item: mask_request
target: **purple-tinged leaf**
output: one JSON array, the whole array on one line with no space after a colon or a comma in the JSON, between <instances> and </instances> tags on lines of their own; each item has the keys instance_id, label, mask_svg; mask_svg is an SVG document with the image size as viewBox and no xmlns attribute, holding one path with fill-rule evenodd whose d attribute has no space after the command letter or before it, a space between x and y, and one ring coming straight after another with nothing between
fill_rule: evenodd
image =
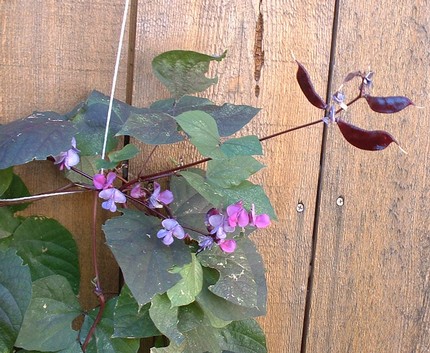
<instances>
[{"instance_id":1,"label":"purple-tinged leaf","mask_svg":"<svg viewBox=\"0 0 430 353\"><path fill-rule=\"evenodd\" d=\"M369 106L373 111L381 113L390 114L398 112L402 110L408 106L414 104L409 98L402 96L375 97L374 96L366 95L365 98Z\"/></svg>"},{"instance_id":2,"label":"purple-tinged leaf","mask_svg":"<svg viewBox=\"0 0 430 353\"><path fill-rule=\"evenodd\" d=\"M318 94L315 90L308 72L302 64L296 60L297 65L298 63L298 68L296 76L297 80L302 91L310 103L316 107L322 109L326 109L327 105L324 101Z\"/></svg>"},{"instance_id":3,"label":"purple-tinged leaf","mask_svg":"<svg viewBox=\"0 0 430 353\"><path fill-rule=\"evenodd\" d=\"M347 141L354 146L360 149L371 151L376 151L385 149L389 145L393 142L399 145L398 143L392 135L384 131L380 130L375 130L371 131L360 128L339 119L338 118L337 124L342 134Z\"/></svg>"}]
</instances>

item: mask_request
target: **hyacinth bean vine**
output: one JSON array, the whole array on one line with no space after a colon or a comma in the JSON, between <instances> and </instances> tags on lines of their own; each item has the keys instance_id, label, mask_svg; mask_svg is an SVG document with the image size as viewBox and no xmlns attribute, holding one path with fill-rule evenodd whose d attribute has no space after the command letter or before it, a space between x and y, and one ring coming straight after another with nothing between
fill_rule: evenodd
<instances>
[{"instance_id":1,"label":"hyacinth bean vine","mask_svg":"<svg viewBox=\"0 0 430 353\"><path fill-rule=\"evenodd\" d=\"M261 142L317 123L336 124L347 142L358 148L370 151L382 150L396 140L388 132L364 130L346 121L344 113L350 105L363 98L373 112L388 114L398 112L414 103L404 96L376 97L371 95L373 73L354 72L347 75L341 87L353 80L360 79L359 94L347 103L342 88L327 103L318 95L304 66L298 62L297 81L309 103L325 112L319 120L265 137L249 136L231 137L255 117L259 110L250 106L229 104L217 105L206 99L192 96L217 82L217 78L206 77L210 62L223 60L226 55L214 56L188 51L171 51L159 55L152 61L154 73L168 89L172 98L155 102L148 107L136 108L115 99L107 144L108 158L100 159L109 99L97 90L68 114L62 115L52 112L38 112L0 127L0 307L5 314L0 317L0 351L79 352L137 352L141 339L147 337L165 337L152 348L151 352L266 352L265 336L254 318L266 313L266 285L262 260L249 235L256 230L267 227L276 219L275 212L262 186L250 182L248 178L260 170L264 165L254 157L264 154ZM97 259L94 259L94 291L100 305L88 313L82 310L77 299L79 288L91 284L80 282L77 247L71 234L55 220L41 217L23 217L16 214L32 201L77 192L91 192L98 195L100 207L112 212L112 217L103 225L106 241L123 273L125 283L119 295L107 300L103 291L103 278L98 278ZM132 144L119 145L122 136L131 136L145 148L187 140L197 148L203 158L186 165L172 165L169 169L146 175L143 171L134 177L126 178L121 171L124 163L140 154L138 147ZM22 180L13 171L13 166L46 159L52 161L70 181L64 188L30 196ZM83 315L83 323L76 328L71 322ZM206 162L206 169L196 168Z\"/></svg>"}]
</instances>

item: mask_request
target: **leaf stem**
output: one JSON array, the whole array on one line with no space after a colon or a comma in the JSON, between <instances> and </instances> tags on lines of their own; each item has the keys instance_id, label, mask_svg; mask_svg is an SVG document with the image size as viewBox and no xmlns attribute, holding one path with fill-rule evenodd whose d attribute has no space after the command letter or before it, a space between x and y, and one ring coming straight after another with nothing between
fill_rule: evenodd
<instances>
[{"instance_id":1,"label":"leaf stem","mask_svg":"<svg viewBox=\"0 0 430 353\"><path fill-rule=\"evenodd\" d=\"M99 277L99 273L97 257L97 218L98 200L97 193L94 193L93 213L92 232L92 253L93 269L95 277L95 287L94 292L98 299L100 304L98 313L88 333L82 346L82 351L85 352L88 345L95 331L98 324L102 318L106 302Z\"/></svg>"}]
</instances>

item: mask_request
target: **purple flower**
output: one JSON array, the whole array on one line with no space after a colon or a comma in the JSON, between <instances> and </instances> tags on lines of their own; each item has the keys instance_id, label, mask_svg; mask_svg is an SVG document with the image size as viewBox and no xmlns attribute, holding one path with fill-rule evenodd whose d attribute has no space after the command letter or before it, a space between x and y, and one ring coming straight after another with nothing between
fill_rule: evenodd
<instances>
[{"instance_id":1,"label":"purple flower","mask_svg":"<svg viewBox=\"0 0 430 353\"><path fill-rule=\"evenodd\" d=\"M209 249L213 246L214 242L214 240L212 236L208 236L199 236L199 240L198 242L200 249L199 251L206 250L204 249Z\"/></svg>"},{"instance_id":2,"label":"purple flower","mask_svg":"<svg viewBox=\"0 0 430 353\"><path fill-rule=\"evenodd\" d=\"M152 208L161 208L164 206L162 205L167 205L173 201L173 194L170 190L166 190L162 192L160 192L161 188L159 184L156 182L154 182L154 190L152 194L149 199L149 207Z\"/></svg>"},{"instance_id":3,"label":"purple flower","mask_svg":"<svg viewBox=\"0 0 430 353\"><path fill-rule=\"evenodd\" d=\"M228 222L230 226L234 227L238 226L243 227L247 226L249 223L249 216L247 212L243 207L243 203L244 202L240 201L227 207Z\"/></svg>"},{"instance_id":4,"label":"purple flower","mask_svg":"<svg viewBox=\"0 0 430 353\"><path fill-rule=\"evenodd\" d=\"M62 152L58 155L54 157L54 164L59 165L59 169L63 171L64 168L69 169L73 166L77 165L79 163L80 159L78 153L80 152L76 147L76 139L73 137L71 142L72 148L70 149L66 152Z\"/></svg>"},{"instance_id":5,"label":"purple flower","mask_svg":"<svg viewBox=\"0 0 430 353\"><path fill-rule=\"evenodd\" d=\"M161 223L164 228L164 229L159 230L156 237L164 239L162 240L165 245L169 245L173 243L174 239L173 237L175 237L179 239L183 239L186 235L184 230L182 227L176 220L167 218L169 219L164 219Z\"/></svg>"},{"instance_id":6,"label":"purple flower","mask_svg":"<svg viewBox=\"0 0 430 353\"><path fill-rule=\"evenodd\" d=\"M134 198L138 199L146 196L146 194L144 190L142 188L139 182L138 184L137 182L130 192L130 196L131 196Z\"/></svg>"},{"instance_id":7,"label":"purple flower","mask_svg":"<svg viewBox=\"0 0 430 353\"><path fill-rule=\"evenodd\" d=\"M218 244L222 251L226 252L227 253L231 253L235 251L237 245L235 240L231 239L220 239L222 240L218 241Z\"/></svg>"},{"instance_id":8,"label":"purple flower","mask_svg":"<svg viewBox=\"0 0 430 353\"><path fill-rule=\"evenodd\" d=\"M115 188L108 188L103 190L99 193L99 197L105 200L107 200L102 203L102 208L109 210L114 213L117 209L116 203L125 203L126 201L126 197L122 192Z\"/></svg>"},{"instance_id":9,"label":"purple flower","mask_svg":"<svg viewBox=\"0 0 430 353\"><path fill-rule=\"evenodd\" d=\"M113 183L116 177L116 175L114 172L110 172L107 174L107 178L104 174L95 174L93 177L93 183L96 189L100 190L104 190L113 187Z\"/></svg>"},{"instance_id":10,"label":"purple flower","mask_svg":"<svg viewBox=\"0 0 430 353\"><path fill-rule=\"evenodd\" d=\"M230 226L228 221L223 214L214 214L209 217L208 220L211 230L210 229L210 234L216 234L217 239L222 239L226 238L226 233L231 233L235 231L235 227Z\"/></svg>"},{"instance_id":11,"label":"purple flower","mask_svg":"<svg viewBox=\"0 0 430 353\"><path fill-rule=\"evenodd\" d=\"M266 214L255 215L255 207L253 203L251 207L251 212L249 213L250 221L250 225L254 226L257 228L265 228L269 226L271 222L270 221L270 217Z\"/></svg>"}]
</instances>

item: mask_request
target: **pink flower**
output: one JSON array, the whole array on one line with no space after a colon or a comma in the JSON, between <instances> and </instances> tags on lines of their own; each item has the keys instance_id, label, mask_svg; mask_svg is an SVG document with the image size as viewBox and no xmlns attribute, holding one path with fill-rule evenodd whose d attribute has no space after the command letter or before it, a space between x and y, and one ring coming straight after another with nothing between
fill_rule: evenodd
<instances>
[{"instance_id":1,"label":"pink flower","mask_svg":"<svg viewBox=\"0 0 430 353\"><path fill-rule=\"evenodd\" d=\"M138 199L146 196L146 194L144 190L142 188L139 182L138 184L137 182L130 192L130 196L131 196L134 198Z\"/></svg>"},{"instance_id":2,"label":"pink flower","mask_svg":"<svg viewBox=\"0 0 430 353\"><path fill-rule=\"evenodd\" d=\"M240 226L240 227L244 227L248 225L249 223L249 216L247 212L243 207L243 203L244 202L240 201L227 207L227 212L229 225L233 227Z\"/></svg>"},{"instance_id":3,"label":"pink flower","mask_svg":"<svg viewBox=\"0 0 430 353\"><path fill-rule=\"evenodd\" d=\"M126 201L126 197L122 192L115 188L108 188L103 190L99 193L99 197L105 200L107 200L102 203L102 208L109 210L114 213L117 209L116 203L125 203Z\"/></svg>"},{"instance_id":4,"label":"pink flower","mask_svg":"<svg viewBox=\"0 0 430 353\"><path fill-rule=\"evenodd\" d=\"M218 244L222 251L227 252L225 253L230 253L234 252L236 248L236 244L235 240L231 239L220 239L222 240L218 241Z\"/></svg>"},{"instance_id":5,"label":"pink flower","mask_svg":"<svg viewBox=\"0 0 430 353\"><path fill-rule=\"evenodd\" d=\"M107 174L107 178L104 174L95 174L93 177L93 183L96 189L100 190L103 189L103 190L109 188L113 187L113 183L116 177L116 175L114 172L110 172Z\"/></svg>"},{"instance_id":6,"label":"pink flower","mask_svg":"<svg viewBox=\"0 0 430 353\"><path fill-rule=\"evenodd\" d=\"M254 204L252 204L250 213L249 214L250 221L250 225L254 226L257 228L265 228L269 226L271 222L270 221L270 217L266 214L255 215L255 208Z\"/></svg>"}]
</instances>

